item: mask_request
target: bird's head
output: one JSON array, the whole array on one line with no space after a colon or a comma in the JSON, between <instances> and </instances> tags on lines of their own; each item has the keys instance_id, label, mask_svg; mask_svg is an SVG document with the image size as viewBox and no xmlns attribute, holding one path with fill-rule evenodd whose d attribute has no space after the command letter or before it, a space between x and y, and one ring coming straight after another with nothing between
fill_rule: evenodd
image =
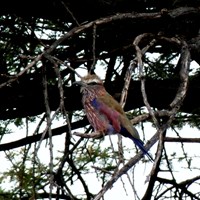
<instances>
[{"instance_id":1,"label":"bird's head","mask_svg":"<svg viewBox=\"0 0 200 200\"><path fill-rule=\"evenodd\" d=\"M95 86L99 85L103 85L103 81L95 74L89 74L87 75L83 77L82 77L80 81L74 82L74 84L77 84L81 86L82 87L86 88Z\"/></svg>"},{"instance_id":2,"label":"bird's head","mask_svg":"<svg viewBox=\"0 0 200 200\"><path fill-rule=\"evenodd\" d=\"M101 79L95 74L89 74L85 76L84 76L81 81L86 84L89 85L103 85L103 83Z\"/></svg>"},{"instance_id":3,"label":"bird's head","mask_svg":"<svg viewBox=\"0 0 200 200\"><path fill-rule=\"evenodd\" d=\"M88 94L100 92L104 87L102 87L103 85L103 81L95 74L89 74L87 75L83 77L82 77L80 81L74 82L74 84L77 84L81 86L81 90L80 88L81 93L87 94L88 96Z\"/></svg>"}]
</instances>

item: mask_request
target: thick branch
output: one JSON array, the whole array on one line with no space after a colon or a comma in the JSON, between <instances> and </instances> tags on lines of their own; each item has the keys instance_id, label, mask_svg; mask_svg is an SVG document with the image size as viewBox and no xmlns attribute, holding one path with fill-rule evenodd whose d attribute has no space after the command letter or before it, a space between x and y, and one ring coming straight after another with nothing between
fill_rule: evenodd
<instances>
[{"instance_id":1,"label":"thick branch","mask_svg":"<svg viewBox=\"0 0 200 200\"><path fill-rule=\"evenodd\" d=\"M3 144L0 145L0 151L3 151L12 149L23 146L40 141L41 137L42 137L43 133L39 133L41 134L26 137L26 138L21 139L16 141ZM63 133L68 132L68 125L66 125L58 128L52 129L52 136L61 135ZM76 129L85 126L87 124L87 120L85 119L80 121L72 123L71 126L72 129ZM46 134L43 139L47 139L49 136L50 135Z\"/></svg>"}]
</instances>

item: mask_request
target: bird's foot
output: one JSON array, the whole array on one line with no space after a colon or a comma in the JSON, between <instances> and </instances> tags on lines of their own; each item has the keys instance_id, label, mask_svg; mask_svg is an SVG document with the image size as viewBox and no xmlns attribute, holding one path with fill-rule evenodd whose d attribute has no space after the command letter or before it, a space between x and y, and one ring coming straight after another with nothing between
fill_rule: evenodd
<instances>
[{"instance_id":1,"label":"bird's foot","mask_svg":"<svg viewBox=\"0 0 200 200\"><path fill-rule=\"evenodd\" d=\"M83 138L89 138L98 139L103 137L105 135L101 132L99 132L85 133L75 132L72 134Z\"/></svg>"}]
</instances>

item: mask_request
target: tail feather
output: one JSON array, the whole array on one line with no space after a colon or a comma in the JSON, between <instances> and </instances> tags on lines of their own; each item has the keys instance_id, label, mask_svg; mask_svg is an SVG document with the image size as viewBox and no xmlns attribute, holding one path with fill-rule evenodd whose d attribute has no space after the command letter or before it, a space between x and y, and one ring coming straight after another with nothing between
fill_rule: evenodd
<instances>
[{"instance_id":1,"label":"tail feather","mask_svg":"<svg viewBox=\"0 0 200 200\"><path fill-rule=\"evenodd\" d=\"M138 146L145 156L146 155L149 159L150 161L154 162L154 159L152 157L144 147L144 143L139 139L133 137L125 128L121 126L120 134L131 139L136 145L137 146Z\"/></svg>"},{"instance_id":2,"label":"tail feather","mask_svg":"<svg viewBox=\"0 0 200 200\"><path fill-rule=\"evenodd\" d=\"M131 138L134 142L140 149L143 153L145 155L149 158L150 161L154 162L154 159L152 157L144 147L143 142L140 140L135 138Z\"/></svg>"}]
</instances>

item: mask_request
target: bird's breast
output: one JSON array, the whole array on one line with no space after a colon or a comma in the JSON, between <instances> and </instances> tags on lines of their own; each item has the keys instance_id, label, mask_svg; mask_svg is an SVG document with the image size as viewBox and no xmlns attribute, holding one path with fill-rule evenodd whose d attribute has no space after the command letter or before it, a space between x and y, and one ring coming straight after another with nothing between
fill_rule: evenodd
<instances>
[{"instance_id":1,"label":"bird's breast","mask_svg":"<svg viewBox=\"0 0 200 200\"><path fill-rule=\"evenodd\" d=\"M84 107L88 120L96 132L97 131L102 132L106 132L108 128L109 124L109 123L106 117L105 116L100 114L90 103L86 103L84 106Z\"/></svg>"}]
</instances>

